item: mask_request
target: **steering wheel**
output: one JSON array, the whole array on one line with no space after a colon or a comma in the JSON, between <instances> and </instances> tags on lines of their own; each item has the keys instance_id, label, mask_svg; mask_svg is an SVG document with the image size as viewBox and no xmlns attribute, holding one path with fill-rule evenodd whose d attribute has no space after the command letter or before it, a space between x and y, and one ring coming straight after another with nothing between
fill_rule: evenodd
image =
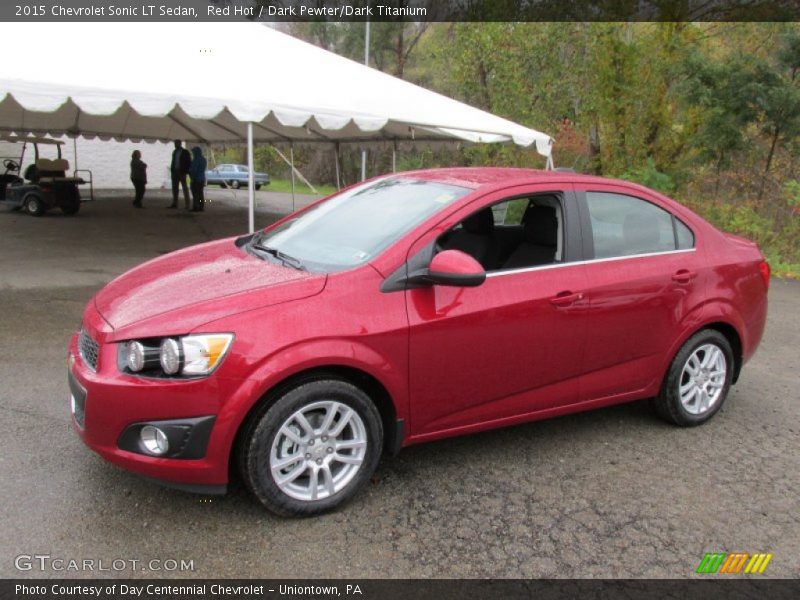
<instances>
[{"instance_id":1,"label":"steering wheel","mask_svg":"<svg viewBox=\"0 0 800 600\"><path fill-rule=\"evenodd\" d=\"M13 160L9 159L3 159L3 165L6 169L6 172L15 171L19 171L20 167L18 163Z\"/></svg>"}]
</instances>

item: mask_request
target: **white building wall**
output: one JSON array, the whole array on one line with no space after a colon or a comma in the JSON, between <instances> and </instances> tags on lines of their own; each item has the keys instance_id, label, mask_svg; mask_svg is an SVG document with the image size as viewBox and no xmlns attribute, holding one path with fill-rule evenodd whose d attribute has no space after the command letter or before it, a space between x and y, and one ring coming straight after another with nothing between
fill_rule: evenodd
<instances>
[{"instance_id":1,"label":"white building wall","mask_svg":"<svg viewBox=\"0 0 800 600\"><path fill-rule=\"evenodd\" d=\"M130 180L130 162L132 152L138 149L142 155L142 159L148 166L148 188L169 187L170 183L169 167L174 144L140 142L140 143L92 140L77 138L77 165L79 169L91 169L95 188L125 188L132 187ZM76 163L73 153L73 140L64 138L66 142L62 149L64 156L70 163L71 169L75 168Z\"/></svg>"}]
</instances>

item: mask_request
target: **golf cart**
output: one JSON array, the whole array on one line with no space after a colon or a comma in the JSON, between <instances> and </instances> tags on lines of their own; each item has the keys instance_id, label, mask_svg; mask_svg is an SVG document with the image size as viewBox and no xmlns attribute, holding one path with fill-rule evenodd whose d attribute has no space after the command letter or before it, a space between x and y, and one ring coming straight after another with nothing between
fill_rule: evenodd
<instances>
[{"instance_id":1,"label":"golf cart","mask_svg":"<svg viewBox=\"0 0 800 600\"><path fill-rule=\"evenodd\" d=\"M18 157L0 157L4 171L0 176L0 204L9 206L14 210L24 209L28 213L35 216L41 216L49 209L59 207L66 214L71 215L79 212L81 201L78 186L87 182L76 176L68 176L69 162L62 158L61 149L63 141L46 138L3 135L0 140L4 147L6 143L22 146ZM55 146L58 158L52 159L40 157L39 146ZM20 175L26 150L30 144L33 148L34 160L25 170L24 174Z\"/></svg>"}]
</instances>

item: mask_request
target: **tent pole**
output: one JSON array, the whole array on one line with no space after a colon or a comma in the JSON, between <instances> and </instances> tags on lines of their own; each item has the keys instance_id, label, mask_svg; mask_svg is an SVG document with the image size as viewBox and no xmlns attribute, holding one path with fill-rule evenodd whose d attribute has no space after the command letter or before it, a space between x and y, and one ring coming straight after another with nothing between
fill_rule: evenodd
<instances>
[{"instance_id":1,"label":"tent pole","mask_svg":"<svg viewBox=\"0 0 800 600\"><path fill-rule=\"evenodd\" d=\"M364 181L366 178L366 150L362 150L361 161L361 181Z\"/></svg>"},{"instance_id":2,"label":"tent pole","mask_svg":"<svg viewBox=\"0 0 800 600\"><path fill-rule=\"evenodd\" d=\"M370 24L369 17L367 17L365 27L365 59L364 63L368 68L369 64L369 55L370 33ZM363 148L361 158L361 179L363 182L366 178L366 150Z\"/></svg>"},{"instance_id":3,"label":"tent pole","mask_svg":"<svg viewBox=\"0 0 800 600\"><path fill-rule=\"evenodd\" d=\"M396 140L393 144L392 155L392 172L395 173L396 171L396 158L397 144Z\"/></svg>"},{"instance_id":4,"label":"tent pole","mask_svg":"<svg viewBox=\"0 0 800 600\"><path fill-rule=\"evenodd\" d=\"M341 189L340 175L339 152L339 144L337 141L334 145L335 159L336 181L337 190Z\"/></svg>"},{"instance_id":5,"label":"tent pole","mask_svg":"<svg viewBox=\"0 0 800 600\"><path fill-rule=\"evenodd\" d=\"M254 221L254 180L253 137L253 127L252 122L247 122L247 157L249 173L248 174L248 219L249 233L253 233L255 228Z\"/></svg>"},{"instance_id":6,"label":"tent pole","mask_svg":"<svg viewBox=\"0 0 800 600\"><path fill-rule=\"evenodd\" d=\"M290 144L290 149L291 171L291 179L292 201L292 210L294 213L295 207L295 169L294 165L293 144Z\"/></svg>"},{"instance_id":7,"label":"tent pole","mask_svg":"<svg viewBox=\"0 0 800 600\"><path fill-rule=\"evenodd\" d=\"M77 172L78 168L77 144L76 142L77 138L77 134L73 139L73 152L74 164L73 168L74 172Z\"/></svg>"}]
</instances>

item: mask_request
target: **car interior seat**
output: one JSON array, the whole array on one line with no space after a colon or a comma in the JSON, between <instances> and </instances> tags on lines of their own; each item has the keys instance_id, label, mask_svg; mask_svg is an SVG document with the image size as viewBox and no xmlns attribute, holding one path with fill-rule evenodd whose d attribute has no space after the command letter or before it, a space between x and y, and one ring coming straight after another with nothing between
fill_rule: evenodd
<instances>
[{"instance_id":1,"label":"car interior seat","mask_svg":"<svg viewBox=\"0 0 800 600\"><path fill-rule=\"evenodd\" d=\"M445 249L454 249L462 251L476 259L486 269L490 268L495 246L493 235L494 229L494 217L491 208L485 208L462 221L462 228L451 233L445 245Z\"/></svg>"},{"instance_id":2,"label":"car interior seat","mask_svg":"<svg viewBox=\"0 0 800 600\"><path fill-rule=\"evenodd\" d=\"M25 170L23 175L24 179L29 181L33 183L37 183L39 179L39 171L37 165L33 163L27 166Z\"/></svg>"},{"instance_id":3,"label":"car interior seat","mask_svg":"<svg viewBox=\"0 0 800 600\"><path fill-rule=\"evenodd\" d=\"M524 224L524 239L505 262L503 267L507 269L512 268L519 268L547 264L554 262L557 248L558 234L558 222L555 208L551 206L541 206L531 205L526 212Z\"/></svg>"}]
</instances>

